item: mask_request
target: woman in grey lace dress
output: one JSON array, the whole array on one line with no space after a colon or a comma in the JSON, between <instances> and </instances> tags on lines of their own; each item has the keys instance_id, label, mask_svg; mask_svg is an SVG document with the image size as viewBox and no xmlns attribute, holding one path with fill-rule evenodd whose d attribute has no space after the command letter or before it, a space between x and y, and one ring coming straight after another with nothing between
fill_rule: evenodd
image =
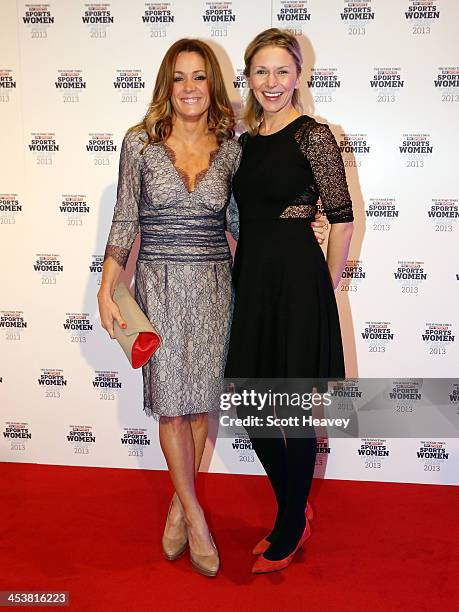
<instances>
[{"instance_id":1,"label":"woman in grey lace dress","mask_svg":"<svg viewBox=\"0 0 459 612\"><path fill-rule=\"evenodd\" d=\"M140 229L141 242L136 271L136 300L160 332L163 340L161 348L143 368L144 408L147 414L159 418L160 441L176 492L171 503L163 537L163 550L169 561L179 557L189 542L191 563L197 571L214 577L219 569L219 558L195 491L195 477L199 468L207 435L207 412L215 409L226 356L232 302L231 281L231 255L225 235L225 221L232 177L239 163L240 147L234 140L234 117L216 57L208 45L196 40L179 40L167 51L159 70L151 104L143 122L128 131L124 139L121 152L117 200L105 255L102 282L98 297L102 324L113 338L113 321L123 322L112 296L120 273L126 264L133 241Z\"/></svg>"}]
</instances>

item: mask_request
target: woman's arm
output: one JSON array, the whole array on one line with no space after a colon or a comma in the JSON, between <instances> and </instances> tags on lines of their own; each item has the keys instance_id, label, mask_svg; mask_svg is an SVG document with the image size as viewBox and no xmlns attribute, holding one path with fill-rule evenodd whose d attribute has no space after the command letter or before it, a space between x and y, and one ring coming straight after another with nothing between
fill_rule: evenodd
<instances>
[{"instance_id":1,"label":"woman's arm","mask_svg":"<svg viewBox=\"0 0 459 612\"><path fill-rule=\"evenodd\" d=\"M237 242L239 238L239 214L237 204L234 198L234 194L231 194L229 202L226 209L225 228L227 231L231 233L233 239Z\"/></svg>"},{"instance_id":2,"label":"woman's arm","mask_svg":"<svg viewBox=\"0 0 459 612\"><path fill-rule=\"evenodd\" d=\"M335 290L338 286L348 257L349 247L353 231L353 216L352 205L347 185L344 166L339 148L332 133L327 125L317 124L310 131L306 148L307 156L311 166L325 212L331 225L327 251L327 261L333 286Z\"/></svg>"},{"instance_id":3,"label":"woman's arm","mask_svg":"<svg viewBox=\"0 0 459 612\"><path fill-rule=\"evenodd\" d=\"M118 279L122 270L122 266L111 256L104 260L101 285L97 295L100 317L102 326L109 334L112 339L114 338L114 320L116 320L121 327L125 329L126 325L122 318L118 307L112 298Z\"/></svg>"},{"instance_id":4,"label":"woman's arm","mask_svg":"<svg viewBox=\"0 0 459 612\"><path fill-rule=\"evenodd\" d=\"M333 286L336 291L340 281L342 273L346 264L353 230L353 222L332 224L330 231L327 252L327 262Z\"/></svg>"},{"instance_id":5,"label":"woman's arm","mask_svg":"<svg viewBox=\"0 0 459 612\"><path fill-rule=\"evenodd\" d=\"M123 140L120 158L117 196L112 223L105 251L101 285L97 297L102 327L114 338L114 319L122 327L126 327L118 308L112 298L120 274L127 262L132 245L139 230L139 219L138 206L140 198L140 158L139 149L142 144L136 133L128 133Z\"/></svg>"}]
</instances>

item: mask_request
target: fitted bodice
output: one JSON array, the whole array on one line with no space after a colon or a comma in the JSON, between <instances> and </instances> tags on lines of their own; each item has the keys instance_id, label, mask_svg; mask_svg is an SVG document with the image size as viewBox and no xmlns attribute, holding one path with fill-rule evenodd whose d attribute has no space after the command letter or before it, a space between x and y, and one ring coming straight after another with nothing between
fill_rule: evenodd
<instances>
[{"instance_id":1,"label":"fitted bodice","mask_svg":"<svg viewBox=\"0 0 459 612\"><path fill-rule=\"evenodd\" d=\"M239 162L240 146L236 141L225 141L211 158L208 169L201 173L193 191L189 192L166 147L161 143L149 145L143 150L146 134L131 132L125 136L121 153L117 200L106 252L124 266L131 244L140 228L141 238L139 261L170 261L181 263L209 261L216 262L230 260L230 254L224 230L226 208L230 197L231 179Z\"/></svg>"},{"instance_id":2,"label":"fitted bodice","mask_svg":"<svg viewBox=\"0 0 459 612\"><path fill-rule=\"evenodd\" d=\"M341 154L329 127L306 116L300 116L281 130L268 136L257 135L252 137L245 133L239 138L243 149L241 162L233 180L233 192L239 209L241 230L246 222L271 219L298 218L313 220L317 210L317 203L320 197L330 223L352 221L352 208L347 186Z\"/></svg>"}]
</instances>

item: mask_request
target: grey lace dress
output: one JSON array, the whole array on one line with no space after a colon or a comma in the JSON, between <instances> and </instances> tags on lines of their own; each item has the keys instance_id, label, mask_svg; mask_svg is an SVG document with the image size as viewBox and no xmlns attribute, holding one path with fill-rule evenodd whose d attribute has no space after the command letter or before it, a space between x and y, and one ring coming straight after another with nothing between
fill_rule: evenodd
<instances>
[{"instance_id":1,"label":"grey lace dress","mask_svg":"<svg viewBox=\"0 0 459 612\"><path fill-rule=\"evenodd\" d=\"M217 409L227 350L232 309L231 256L225 234L227 225L237 234L237 218L234 206L229 207L232 178L239 164L240 146L235 140L225 141L210 156L208 168L196 177L194 189L190 193L186 175L176 166L172 150L164 143L150 144L142 151L147 139L145 132L128 132L124 138L121 151L116 205L105 253L125 267L133 241L140 229L141 244L136 267L136 300L162 336L162 345L143 368L144 410L148 416L168 417L207 412Z\"/></svg>"}]
</instances>

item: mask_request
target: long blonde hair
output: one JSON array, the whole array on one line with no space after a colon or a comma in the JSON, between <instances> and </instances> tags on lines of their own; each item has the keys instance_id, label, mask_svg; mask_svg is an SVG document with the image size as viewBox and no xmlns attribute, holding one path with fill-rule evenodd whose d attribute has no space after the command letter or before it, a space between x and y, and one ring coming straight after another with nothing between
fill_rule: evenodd
<instances>
[{"instance_id":1,"label":"long blonde hair","mask_svg":"<svg viewBox=\"0 0 459 612\"><path fill-rule=\"evenodd\" d=\"M173 108L170 100L174 82L174 72L177 56L182 52L196 52L204 59L209 88L210 104L208 112L208 129L214 132L219 143L234 137L235 116L225 86L220 66L213 50L205 43L197 39L180 39L169 48L162 61L158 72L151 102L143 120L128 131L137 131L146 130L148 137L148 144L166 141L172 132Z\"/></svg>"},{"instance_id":2,"label":"long blonde hair","mask_svg":"<svg viewBox=\"0 0 459 612\"><path fill-rule=\"evenodd\" d=\"M257 35L249 44L246 49L244 56L245 67L244 72L245 78L249 80L252 61L256 53L265 47L270 46L282 47L289 53L294 60L298 77L301 73L303 59L300 46L297 39L287 31L276 28L270 28ZM243 109L243 120L250 135L256 135L263 115L263 109L261 105L257 100L251 89L249 89ZM299 89L295 89L292 98L292 104L297 111L301 113L303 111L301 102Z\"/></svg>"}]
</instances>

